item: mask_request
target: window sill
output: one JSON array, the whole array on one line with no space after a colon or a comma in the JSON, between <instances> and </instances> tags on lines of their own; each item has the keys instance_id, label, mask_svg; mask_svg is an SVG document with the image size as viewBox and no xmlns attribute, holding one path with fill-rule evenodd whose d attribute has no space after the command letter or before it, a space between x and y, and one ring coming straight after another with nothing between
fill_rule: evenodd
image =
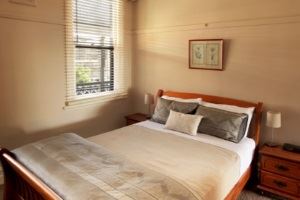
<instances>
[{"instance_id":1,"label":"window sill","mask_svg":"<svg viewBox=\"0 0 300 200\"><path fill-rule=\"evenodd\" d=\"M102 103L116 100L129 98L128 97L128 94L120 94L116 95L110 95L91 97L86 98L71 100L66 102L66 105L62 108L65 110L69 110L85 108L85 107L94 105L98 105Z\"/></svg>"}]
</instances>

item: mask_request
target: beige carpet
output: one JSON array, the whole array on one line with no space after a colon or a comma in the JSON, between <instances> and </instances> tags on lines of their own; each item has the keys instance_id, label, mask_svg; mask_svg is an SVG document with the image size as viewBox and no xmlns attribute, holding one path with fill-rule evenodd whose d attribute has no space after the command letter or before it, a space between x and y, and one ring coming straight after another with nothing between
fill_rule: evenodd
<instances>
[{"instance_id":1,"label":"beige carpet","mask_svg":"<svg viewBox=\"0 0 300 200\"><path fill-rule=\"evenodd\" d=\"M254 192L247 190L243 190L238 199L239 200L270 200L272 199L264 196L262 196Z\"/></svg>"}]
</instances>

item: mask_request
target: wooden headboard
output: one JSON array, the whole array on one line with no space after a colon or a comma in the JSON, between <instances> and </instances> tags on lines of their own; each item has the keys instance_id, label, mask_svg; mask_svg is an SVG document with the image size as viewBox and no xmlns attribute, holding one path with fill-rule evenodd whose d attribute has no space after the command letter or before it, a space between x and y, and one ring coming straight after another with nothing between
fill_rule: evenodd
<instances>
[{"instance_id":1,"label":"wooden headboard","mask_svg":"<svg viewBox=\"0 0 300 200\"><path fill-rule=\"evenodd\" d=\"M157 97L160 97L164 95L168 96L181 98L185 99L194 98L202 98L203 101L219 104L224 104L233 105L241 107L255 107L255 109L252 120L251 122L248 136L254 139L256 143L256 145L258 145L260 136L261 123L262 111L262 105L264 105L260 102L256 103L230 98L215 96L196 93L190 93L171 91L164 91L160 89L157 93Z\"/></svg>"}]
</instances>

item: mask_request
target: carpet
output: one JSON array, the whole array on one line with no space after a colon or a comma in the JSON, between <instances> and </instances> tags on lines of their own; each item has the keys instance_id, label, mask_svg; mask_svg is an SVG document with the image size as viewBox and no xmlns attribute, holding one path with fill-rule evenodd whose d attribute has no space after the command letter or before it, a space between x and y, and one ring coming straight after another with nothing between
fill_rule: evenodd
<instances>
[{"instance_id":1,"label":"carpet","mask_svg":"<svg viewBox=\"0 0 300 200\"><path fill-rule=\"evenodd\" d=\"M273 200L273 198L266 197L256 193L252 191L247 190L243 190L238 198L238 200Z\"/></svg>"}]
</instances>

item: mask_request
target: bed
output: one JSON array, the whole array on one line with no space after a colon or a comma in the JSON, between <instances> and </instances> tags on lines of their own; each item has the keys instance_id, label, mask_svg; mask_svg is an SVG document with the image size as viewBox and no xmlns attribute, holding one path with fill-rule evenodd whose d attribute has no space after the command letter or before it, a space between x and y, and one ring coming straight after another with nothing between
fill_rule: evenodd
<instances>
[{"instance_id":1,"label":"bed","mask_svg":"<svg viewBox=\"0 0 300 200\"><path fill-rule=\"evenodd\" d=\"M253 166L254 153L259 142L260 127L262 110L262 103L254 103L228 98L192 93L175 92L159 90L156 97L160 97L164 95L186 99L195 98L201 98L207 102L255 108L248 135L238 143L234 143L210 136L202 134L195 136L183 134L176 131L168 130L161 124L150 121L146 121L82 140L72 134L57 136L62 146L57 146L57 142L52 139L47 139L39 143L35 143L35 147L47 151L47 155L57 158L58 154L63 154L66 150L57 151L65 146L70 147L66 155L70 158L79 154L84 161L80 162L76 161L76 165L66 160L63 167L72 170L72 175L77 178L64 177L68 181L76 179L79 186L72 189L68 188L66 182L59 180L63 173L55 165L56 174L49 174L49 170L42 169L27 158L28 154L34 154L35 148L29 147L19 153L17 149L13 152L1 148L1 161L4 169L5 181L5 199L65 199L64 192L73 193L78 196L82 195L82 199L86 198L80 188L91 188L90 183L83 183L85 179L96 185L94 192L98 187L102 191L106 191L101 198L95 194L94 199L109 199L106 195L107 192L113 199L236 199L250 177ZM85 172L81 171L82 167L90 169L96 166L103 166L100 171L93 170L95 177L100 177L97 180ZM106 158L105 160L89 160L92 154L85 152L92 152ZM36 157L37 162L44 159L42 155ZM80 153L73 155L77 148ZM110 188L117 185L118 190ZM37 177L42 174L43 180ZM87 147L81 148L84 143ZM59 184L58 188L53 187ZM120 183L120 179L125 182ZM85 163L93 163L88 165Z\"/></svg>"}]
</instances>

